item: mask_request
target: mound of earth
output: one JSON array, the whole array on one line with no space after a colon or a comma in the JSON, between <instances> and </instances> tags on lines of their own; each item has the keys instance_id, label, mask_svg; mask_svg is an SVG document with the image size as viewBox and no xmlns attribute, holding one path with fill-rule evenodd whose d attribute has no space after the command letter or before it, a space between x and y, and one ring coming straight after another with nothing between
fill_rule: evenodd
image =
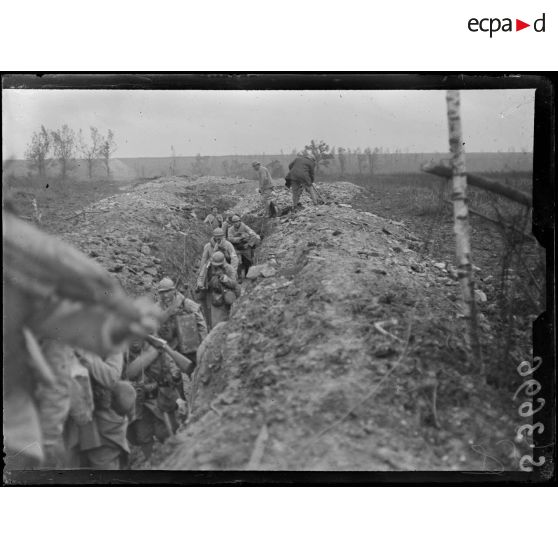
<instances>
[{"instance_id":1,"label":"mound of earth","mask_svg":"<svg viewBox=\"0 0 558 558\"><path fill-rule=\"evenodd\" d=\"M191 393L192 413L183 430L160 452L158 468L185 470L481 470L485 468L516 468L519 454L513 443L516 410L502 405L496 391L484 382L469 357L455 299L459 289L455 276L439 264L416 253L417 240L404 225L352 207L349 202L360 189L349 183L318 185L325 205L309 207L295 214L267 221L265 238L257 253L257 266L253 268L228 321L214 330L204 344ZM234 208L242 213L257 211L257 198L242 199ZM275 192L278 205L288 202L287 192Z\"/></svg>"},{"instance_id":2,"label":"mound of earth","mask_svg":"<svg viewBox=\"0 0 558 558\"><path fill-rule=\"evenodd\" d=\"M51 226L116 275L131 294L144 295L165 275L171 275L185 292L193 283L202 248L212 232L200 220L214 204L222 211L232 209L261 232L264 240L229 321L213 330L203 345L191 388L191 416L177 436L158 450L158 469L376 470L465 470L517 468L518 457L530 451L513 445L516 407L503 407L499 393L486 384L470 360L456 306L458 284L451 268L417 254L421 242L401 224L351 206L362 192L358 186L344 182L317 185L324 204L276 219L263 219L256 184L252 181L219 177L170 177L125 187L120 193L85 207ZM290 204L290 192L278 186L272 198L282 213ZM488 325L483 323L488 344L492 333Z\"/></svg>"},{"instance_id":3,"label":"mound of earth","mask_svg":"<svg viewBox=\"0 0 558 558\"><path fill-rule=\"evenodd\" d=\"M215 202L222 208L229 207L235 203L240 195L254 195L255 185L244 180L219 177L205 177L193 180L179 177L166 177L135 186L131 184L120 189L126 191L101 200L77 212L67 220L62 236L116 275L129 292L137 295L144 294L152 288L155 281L168 274L184 288L195 284L195 277L202 250L212 232L199 220Z\"/></svg>"}]
</instances>

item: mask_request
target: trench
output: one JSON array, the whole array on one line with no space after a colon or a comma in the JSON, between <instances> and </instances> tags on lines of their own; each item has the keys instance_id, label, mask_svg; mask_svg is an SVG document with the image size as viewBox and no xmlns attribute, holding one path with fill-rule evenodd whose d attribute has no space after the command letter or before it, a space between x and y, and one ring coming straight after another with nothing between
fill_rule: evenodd
<instances>
[{"instance_id":1,"label":"trench","mask_svg":"<svg viewBox=\"0 0 558 558\"><path fill-rule=\"evenodd\" d=\"M513 412L463 364L465 352L450 295L455 286L448 274L417 251L417 239L404 225L351 205L363 191L349 182L318 184L324 205L305 207L295 216L288 214L270 220L260 217L255 182L215 177L192 179L169 177L133 187L96 203L74 216L63 236L118 277L129 292L139 297L151 291L156 281L170 275L184 294L193 298L197 264L211 231L201 223L206 211L215 204L221 211L232 209L264 238L254 258L255 277L244 281L241 296L233 306L229 320L211 331L205 343L189 389L190 414L175 436L155 449L152 468L171 470L457 470L482 468L483 458L470 447L481 435L495 440L513 436ZM289 192L278 190L273 198L279 210L290 205ZM142 468L141 459L134 460L132 468ZM501 462L509 463L509 456L501 454Z\"/></svg>"}]
</instances>

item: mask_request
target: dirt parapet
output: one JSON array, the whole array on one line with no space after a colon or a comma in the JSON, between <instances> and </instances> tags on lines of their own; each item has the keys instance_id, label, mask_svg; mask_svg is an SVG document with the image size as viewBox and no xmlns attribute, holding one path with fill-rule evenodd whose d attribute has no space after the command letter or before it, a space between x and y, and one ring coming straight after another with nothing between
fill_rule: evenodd
<instances>
[{"instance_id":1,"label":"dirt parapet","mask_svg":"<svg viewBox=\"0 0 558 558\"><path fill-rule=\"evenodd\" d=\"M506 410L492 407L490 389L469 370L462 325L456 318L458 310L444 288L453 280L446 271L414 251L418 240L401 224L355 209L348 203L358 187L335 183L319 188L330 204L307 208L270 225L256 258L263 267L243 284L243 294L234 307L230 319L210 338L197 373L197 386L192 417L159 467L166 469L363 470L401 470L482 469L483 456L471 449L480 436L494 440L513 436L513 424ZM242 211L254 211L254 200L235 206ZM510 459L501 451L498 455L503 463Z\"/></svg>"},{"instance_id":2,"label":"dirt parapet","mask_svg":"<svg viewBox=\"0 0 558 558\"><path fill-rule=\"evenodd\" d=\"M180 283L181 289L194 284L196 269L204 245L211 232L200 220L214 203L226 208L235 203L240 195L252 195L255 188L254 184L241 179L217 177L204 177L200 179L191 179L184 177L165 177L139 185L124 186L121 193L101 200L77 212L67 219L63 237L74 244L117 276L130 293L141 294L152 287L155 281L168 274Z\"/></svg>"}]
</instances>

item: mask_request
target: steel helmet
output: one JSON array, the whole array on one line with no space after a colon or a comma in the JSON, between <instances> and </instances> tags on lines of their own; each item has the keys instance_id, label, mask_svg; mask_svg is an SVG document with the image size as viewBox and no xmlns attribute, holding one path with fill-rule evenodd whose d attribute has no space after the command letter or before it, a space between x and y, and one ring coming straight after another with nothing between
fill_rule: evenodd
<instances>
[{"instance_id":1,"label":"steel helmet","mask_svg":"<svg viewBox=\"0 0 558 558\"><path fill-rule=\"evenodd\" d=\"M253 163L252 161L252 167L260 166L262 164L258 161L254 161Z\"/></svg>"},{"instance_id":2,"label":"steel helmet","mask_svg":"<svg viewBox=\"0 0 558 558\"><path fill-rule=\"evenodd\" d=\"M231 220L234 224L234 222L239 222L241 221L240 217L236 214L234 214L231 219Z\"/></svg>"},{"instance_id":3,"label":"steel helmet","mask_svg":"<svg viewBox=\"0 0 558 558\"><path fill-rule=\"evenodd\" d=\"M132 412L135 406L136 398L136 390L128 381L118 381L112 389L112 407L117 414L121 416L125 416Z\"/></svg>"},{"instance_id":4,"label":"steel helmet","mask_svg":"<svg viewBox=\"0 0 558 558\"><path fill-rule=\"evenodd\" d=\"M212 233L214 237L219 236L224 236L224 232L223 229L219 228L215 228Z\"/></svg>"},{"instance_id":5,"label":"steel helmet","mask_svg":"<svg viewBox=\"0 0 558 558\"><path fill-rule=\"evenodd\" d=\"M220 251L216 251L212 256L211 261L211 265L214 266L219 266L223 265L225 261L225 257L223 253Z\"/></svg>"},{"instance_id":6,"label":"steel helmet","mask_svg":"<svg viewBox=\"0 0 558 558\"><path fill-rule=\"evenodd\" d=\"M169 291L175 289L175 285L173 281L169 278L165 276L159 283L157 287L158 292L162 292Z\"/></svg>"}]
</instances>

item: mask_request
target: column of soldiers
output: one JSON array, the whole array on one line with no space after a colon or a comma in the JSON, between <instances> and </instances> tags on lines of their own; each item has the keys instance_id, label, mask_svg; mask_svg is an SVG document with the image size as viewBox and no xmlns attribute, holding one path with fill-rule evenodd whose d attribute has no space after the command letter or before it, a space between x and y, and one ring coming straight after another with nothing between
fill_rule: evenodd
<instances>
[{"instance_id":1,"label":"column of soldiers","mask_svg":"<svg viewBox=\"0 0 558 558\"><path fill-rule=\"evenodd\" d=\"M228 320L232 304L240 295L240 285L253 261L254 251L261 239L257 233L241 221L240 215L235 214L230 216L224 221L224 228L214 228L210 241L204 246L199 268L196 290L200 295L205 307L206 318L212 329L219 323Z\"/></svg>"},{"instance_id":2,"label":"column of soldiers","mask_svg":"<svg viewBox=\"0 0 558 558\"><path fill-rule=\"evenodd\" d=\"M179 292L171 279L165 278L157 284L157 300L128 298L119 282L98 264L71 246L37 229L9 212L3 211L4 287L4 445L6 469L119 469L128 467L130 444L140 447L147 459L151 456L155 440L163 441L174 434L188 411L186 392L197 360L197 349L207 334L207 326L199 305Z\"/></svg>"},{"instance_id":3,"label":"column of soldiers","mask_svg":"<svg viewBox=\"0 0 558 558\"><path fill-rule=\"evenodd\" d=\"M164 278L157 285L156 301L128 297L119 282L98 264L58 239L43 232L3 210L4 288L4 421L5 461L7 469L67 468L119 469L128 467L130 444L140 447L147 460L151 458L155 440L162 442L174 434L188 413L187 394L190 378L197 362L197 349L211 328L228 319L232 305L240 294L240 286L253 260L260 237L235 214L221 218L215 206L205 222L215 227L211 238L204 248L197 280L197 289L205 306L205 317L199 304L180 293L171 278ZM289 167L286 183L293 188L293 209L297 208L301 191L306 190L317 204L313 189L315 161L310 157L298 157ZM269 211L272 182L268 170L257 161L252 165L257 172L264 213Z\"/></svg>"},{"instance_id":4,"label":"column of soldiers","mask_svg":"<svg viewBox=\"0 0 558 558\"><path fill-rule=\"evenodd\" d=\"M211 239L204 247L199 269L196 290L200 295L207 321L211 329L229 318L232 304L240 294L240 285L253 261L255 248L261 240L260 236L240 219L239 215L226 212L223 218L219 213L217 207L213 207L203 222L214 228ZM300 153L289 165L289 171L285 178L285 187L292 190L292 211L296 212L300 206L300 197L303 191L307 192L313 204L317 205L319 201L314 181L315 177L316 160L313 154ZM273 183L269 170L258 161L253 161L252 166L257 174L259 191L264 216L274 217L277 213L271 199Z\"/></svg>"}]
</instances>

